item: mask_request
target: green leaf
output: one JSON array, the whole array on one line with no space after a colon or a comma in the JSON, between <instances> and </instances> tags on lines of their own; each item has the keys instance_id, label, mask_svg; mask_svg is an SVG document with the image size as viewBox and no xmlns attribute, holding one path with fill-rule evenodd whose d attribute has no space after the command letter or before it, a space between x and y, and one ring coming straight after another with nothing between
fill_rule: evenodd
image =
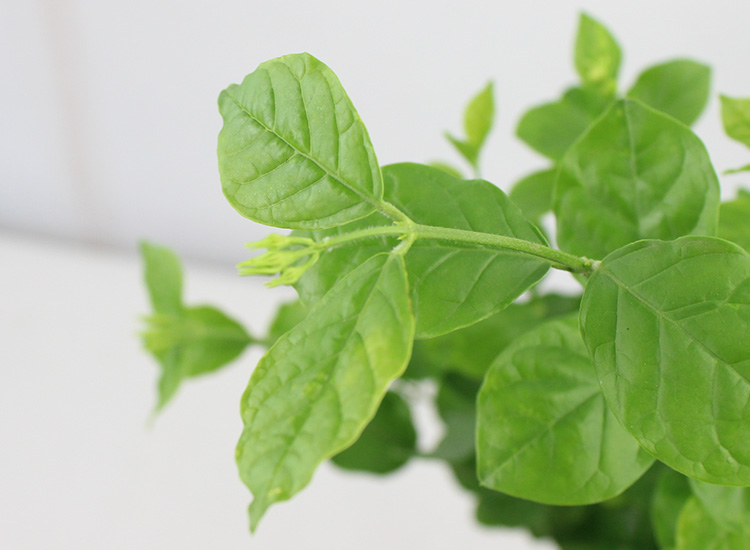
<instances>
[{"instance_id":1,"label":"green leaf","mask_svg":"<svg viewBox=\"0 0 750 550\"><path fill-rule=\"evenodd\" d=\"M144 268L144 277L152 306L157 313L179 315L182 311L182 267L178 257L169 249L145 241L140 243L140 250Z\"/></svg>"},{"instance_id":2,"label":"green leaf","mask_svg":"<svg viewBox=\"0 0 750 550\"><path fill-rule=\"evenodd\" d=\"M147 318L148 328L142 335L145 348L160 362L162 369L162 376L159 384L160 394L157 409L162 408L174 394L182 379L214 371L232 361L253 341L241 325L217 309L207 306L185 308L179 315L157 313Z\"/></svg>"},{"instance_id":3,"label":"green leaf","mask_svg":"<svg viewBox=\"0 0 750 550\"><path fill-rule=\"evenodd\" d=\"M452 176L458 178L464 178L460 170L449 164L441 161L433 161L428 163L427 165L435 168L440 169Z\"/></svg>"},{"instance_id":4,"label":"green leaf","mask_svg":"<svg viewBox=\"0 0 750 550\"><path fill-rule=\"evenodd\" d=\"M523 303L515 303L494 315L478 323L435 338L416 342L415 346L422 358L426 362L437 372L451 370L474 379L481 380L496 357L509 345L522 335L547 319L577 311L581 300L577 297L569 297L550 294L535 298Z\"/></svg>"},{"instance_id":5,"label":"green leaf","mask_svg":"<svg viewBox=\"0 0 750 550\"><path fill-rule=\"evenodd\" d=\"M376 209L382 197L382 180L375 153L364 125L334 73L325 65L308 54L296 54L275 59L262 64L239 85L231 85L219 96L219 108L224 121L218 144L219 167L224 193L231 204L242 215L258 222L279 227L316 229L336 226L368 215Z\"/></svg>"},{"instance_id":6,"label":"green leaf","mask_svg":"<svg viewBox=\"0 0 750 550\"><path fill-rule=\"evenodd\" d=\"M677 543L676 550L746 550L750 545L750 529L747 525L741 526L733 526L717 522L708 510L697 498L693 497L687 502L680 515L678 522Z\"/></svg>"},{"instance_id":7,"label":"green leaf","mask_svg":"<svg viewBox=\"0 0 750 550\"><path fill-rule=\"evenodd\" d=\"M374 415L390 383L404 371L410 356L414 332L414 321L410 308L403 256L396 254L379 254L342 278L311 310L307 318L279 339L260 361L243 396L241 409L244 428L235 454L241 478L255 496L250 508L251 530L255 528L269 505L288 499L308 484L318 464L353 444Z\"/></svg>"},{"instance_id":8,"label":"green leaf","mask_svg":"<svg viewBox=\"0 0 750 550\"><path fill-rule=\"evenodd\" d=\"M724 175L730 175L747 172L750 171L750 164L733 169L728 169L723 172Z\"/></svg>"},{"instance_id":9,"label":"green leaf","mask_svg":"<svg viewBox=\"0 0 750 550\"><path fill-rule=\"evenodd\" d=\"M307 309L300 301L296 300L281 305L277 311L275 318L272 322L268 332L267 342L268 348L272 345L283 335L288 332L307 317Z\"/></svg>"},{"instance_id":10,"label":"green leaf","mask_svg":"<svg viewBox=\"0 0 750 550\"><path fill-rule=\"evenodd\" d=\"M491 249L475 245L420 239L413 244L405 257L416 318L418 338L434 337L477 322L505 308L546 273L548 266L545 262L505 250ZM510 236L542 244L547 243L537 228L529 222L501 190L484 180L459 180L438 169L416 164L404 163L383 167L387 200L400 209L416 223ZM370 239L365 243L344 245L323 253L320 260L304 274L295 286L303 302L309 305L320 299L341 275L350 271L372 255L393 248L395 240ZM362 228L392 223L379 213L358 222L329 230L295 234L312 237L316 240Z\"/></svg>"},{"instance_id":11,"label":"green leaf","mask_svg":"<svg viewBox=\"0 0 750 550\"><path fill-rule=\"evenodd\" d=\"M651 519L655 536L661 548L673 548L676 544L676 530L679 516L687 501L692 495L688 478L670 469L665 469L658 479L651 502Z\"/></svg>"},{"instance_id":12,"label":"green leaf","mask_svg":"<svg viewBox=\"0 0 750 550\"><path fill-rule=\"evenodd\" d=\"M375 416L354 444L332 458L333 463L344 469L382 474L393 472L403 466L416 452L416 431L412 422L409 406L399 395L393 392L387 392Z\"/></svg>"},{"instance_id":13,"label":"green leaf","mask_svg":"<svg viewBox=\"0 0 750 550\"><path fill-rule=\"evenodd\" d=\"M575 46L575 66L585 86L590 87L607 96L613 96L617 86L617 77L621 61L621 51L615 39L603 25L583 12L580 16L578 31Z\"/></svg>"},{"instance_id":14,"label":"green leaf","mask_svg":"<svg viewBox=\"0 0 750 550\"><path fill-rule=\"evenodd\" d=\"M473 457L475 453L475 436L476 398L480 384L476 381L454 373L447 373L440 381L436 402L438 412L445 425L445 434L432 456L451 462L459 462Z\"/></svg>"},{"instance_id":15,"label":"green leaf","mask_svg":"<svg viewBox=\"0 0 750 550\"><path fill-rule=\"evenodd\" d=\"M750 98L732 98L721 94L721 114L725 132L731 138L750 147Z\"/></svg>"},{"instance_id":16,"label":"green leaf","mask_svg":"<svg viewBox=\"0 0 750 550\"><path fill-rule=\"evenodd\" d=\"M692 479L689 484L693 493L706 510L719 524L737 527L745 525L750 526L750 490L743 487L729 487L705 483Z\"/></svg>"},{"instance_id":17,"label":"green leaf","mask_svg":"<svg viewBox=\"0 0 750 550\"><path fill-rule=\"evenodd\" d=\"M750 394L750 255L738 246L717 238L685 237L672 242L642 241L626 246L605 258L589 280L581 306L581 331L596 367L600 383L608 404L618 419L650 454L681 473L707 482L734 485L750 485L750 410L746 407Z\"/></svg>"},{"instance_id":18,"label":"green leaf","mask_svg":"<svg viewBox=\"0 0 750 550\"><path fill-rule=\"evenodd\" d=\"M721 203L720 209L719 226L718 235L722 238L729 240L743 247L745 250L750 251L750 192L741 189L738 193L737 198L731 201Z\"/></svg>"},{"instance_id":19,"label":"green leaf","mask_svg":"<svg viewBox=\"0 0 750 550\"><path fill-rule=\"evenodd\" d=\"M467 105L464 115L464 128L467 139L460 139L446 133L447 138L466 159L476 171L478 167L478 158L487 136L492 128L494 113L493 85L490 81Z\"/></svg>"},{"instance_id":20,"label":"green leaf","mask_svg":"<svg viewBox=\"0 0 750 550\"><path fill-rule=\"evenodd\" d=\"M541 217L552 209L556 174L556 169L549 169L530 174L515 184L510 191L509 197L522 211L526 218L538 225Z\"/></svg>"},{"instance_id":21,"label":"green leaf","mask_svg":"<svg viewBox=\"0 0 750 550\"><path fill-rule=\"evenodd\" d=\"M627 95L671 116L689 126L695 122L706 106L709 97L711 73L710 67L701 63L689 60L675 60L650 67L640 74L636 82L630 90Z\"/></svg>"},{"instance_id":22,"label":"green leaf","mask_svg":"<svg viewBox=\"0 0 750 550\"><path fill-rule=\"evenodd\" d=\"M636 240L650 238L669 240L688 234L716 235L718 221L719 185L707 152L700 140L686 127L673 119L630 98L617 102L569 151L562 163L557 182L555 204L558 244L564 250L580 256L599 258L618 248Z\"/></svg>"},{"instance_id":23,"label":"green leaf","mask_svg":"<svg viewBox=\"0 0 750 550\"><path fill-rule=\"evenodd\" d=\"M553 160L560 160L569 148L606 109L610 102L590 90L586 90L579 88L570 88L559 101L538 106L531 109L525 113L519 122L516 132L517 136L535 150Z\"/></svg>"},{"instance_id":24,"label":"green leaf","mask_svg":"<svg viewBox=\"0 0 750 550\"><path fill-rule=\"evenodd\" d=\"M478 398L477 436L478 474L483 486L515 496L547 504L566 505L587 504L607 500L621 493L643 475L653 461L617 421L606 406L593 367L580 336L575 318L568 318L547 323L519 338L498 357L488 372Z\"/></svg>"}]
</instances>

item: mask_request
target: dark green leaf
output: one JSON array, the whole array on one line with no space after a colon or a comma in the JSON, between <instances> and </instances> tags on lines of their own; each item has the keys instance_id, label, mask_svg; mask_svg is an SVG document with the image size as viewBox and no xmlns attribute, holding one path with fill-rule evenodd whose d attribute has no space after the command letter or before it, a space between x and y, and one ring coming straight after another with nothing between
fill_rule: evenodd
<instances>
[{"instance_id":1,"label":"dark green leaf","mask_svg":"<svg viewBox=\"0 0 750 550\"><path fill-rule=\"evenodd\" d=\"M141 255L144 266L144 276L147 288L154 311L159 313L177 315L182 312L182 267L178 257L169 249L146 242L140 242Z\"/></svg>"},{"instance_id":2,"label":"dark green leaf","mask_svg":"<svg viewBox=\"0 0 750 550\"><path fill-rule=\"evenodd\" d=\"M559 101L538 106L527 111L520 120L516 132L517 136L535 150L544 155L554 160L560 160L568 149L607 108L609 101L602 98L592 91L579 88L570 88Z\"/></svg>"},{"instance_id":3,"label":"dark green leaf","mask_svg":"<svg viewBox=\"0 0 750 550\"><path fill-rule=\"evenodd\" d=\"M224 192L229 201L240 214L258 222L278 227L315 229L331 227L361 218L373 212L382 198L382 180L375 153L364 125L334 73L325 65L308 54L295 54L264 62L239 85L231 85L219 96L219 108L224 121L218 144L219 166Z\"/></svg>"},{"instance_id":4,"label":"dark green leaf","mask_svg":"<svg viewBox=\"0 0 750 550\"><path fill-rule=\"evenodd\" d=\"M621 51L615 39L603 25L583 12L580 17L575 47L575 66L585 86L590 87L607 96L613 96L617 86L617 77L621 61Z\"/></svg>"},{"instance_id":5,"label":"dark green leaf","mask_svg":"<svg viewBox=\"0 0 750 550\"><path fill-rule=\"evenodd\" d=\"M506 250L491 249L475 245L419 239L405 256L417 324L417 338L434 337L477 322L503 309L546 273L548 265L544 262ZM457 180L441 170L421 165L404 163L384 167L386 199L420 224L511 236L541 244L547 242L536 227L529 222L501 190L484 180ZM363 244L358 243L338 247L323 254L317 264L307 271L295 286L305 304L312 304L322 296L341 275L349 271L373 254L392 248L394 240L371 239ZM310 236L317 240L358 228L391 223L384 216L376 214L364 220L331 230L297 234Z\"/></svg>"},{"instance_id":6,"label":"dark green leaf","mask_svg":"<svg viewBox=\"0 0 750 550\"><path fill-rule=\"evenodd\" d=\"M387 392L375 416L354 444L332 458L333 463L342 468L379 474L389 473L402 467L416 453L416 432L412 422L409 406L399 395L393 392Z\"/></svg>"},{"instance_id":7,"label":"dark green leaf","mask_svg":"<svg viewBox=\"0 0 750 550\"><path fill-rule=\"evenodd\" d=\"M242 399L243 432L237 447L236 456L241 478L255 496L250 508L251 529L255 528L267 508L274 503L288 499L308 484L318 464L353 444L374 415L390 383L404 371L410 356L414 332L414 321L410 306L403 257L397 254L379 254L345 276L311 309L307 318L281 337L259 362Z\"/></svg>"},{"instance_id":8,"label":"dark green leaf","mask_svg":"<svg viewBox=\"0 0 750 550\"><path fill-rule=\"evenodd\" d=\"M474 456L475 452L476 397L479 390L479 382L453 373L448 373L441 379L436 401L437 409L445 425L445 435L432 455L450 462L462 461Z\"/></svg>"},{"instance_id":9,"label":"dark green leaf","mask_svg":"<svg viewBox=\"0 0 750 550\"><path fill-rule=\"evenodd\" d=\"M720 95L722 120L726 134L731 138L750 147L750 98L732 98L724 95Z\"/></svg>"},{"instance_id":10,"label":"dark green leaf","mask_svg":"<svg viewBox=\"0 0 750 550\"><path fill-rule=\"evenodd\" d=\"M670 240L687 234L716 235L718 220L719 184L704 146L688 128L672 119L630 98L618 102L570 149L561 166L556 187L555 212L557 219L557 240L561 248L576 255L599 259L612 251L633 241L648 238Z\"/></svg>"},{"instance_id":11,"label":"dark green leaf","mask_svg":"<svg viewBox=\"0 0 750 550\"><path fill-rule=\"evenodd\" d=\"M736 199L722 203L720 207L719 227L718 236L731 241L742 246L745 250L750 251L750 192L744 190L740 190Z\"/></svg>"},{"instance_id":12,"label":"dark green leaf","mask_svg":"<svg viewBox=\"0 0 750 550\"><path fill-rule=\"evenodd\" d=\"M595 365L607 403L619 420L647 451L666 464L688 476L712 483L750 485L750 411L747 407L750 389L750 255L738 246L717 238L685 237L672 242L642 241L627 246L606 257L588 281L581 308L581 330Z\"/></svg>"},{"instance_id":13,"label":"dark green leaf","mask_svg":"<svg viewBox=\"0 0 750 550\"><path fill-rule=\"evenodd\" d=\"M650 67L640 74L636 82L627 95L673 117L689 126L695 122L705 107L709 97L711 70L707 65L689 60L676 60Z\"/></svg>"},{"instance_id":14,"label":"dark green leaf","mask_svg":"<svg viewBox=\"0 0 750 550\"><path fill-rule=\"evenodd\" d=\"M651 502L651 519L656 539L662 548L673 548L676 544L676 533L678 518L687 501L692 495L688 478L670 469L664 469L657 482Z\"/></svg>"},{"instance_id":15,"label":"dark green leaf","mask_svg":"<svg viewBox=\"0 0 750 550\"><path fill-rule=\"evenodd\" d=\"M499 356L488 372L478 398L477 436L478 474L483 486L519 497L549 504L565 505L586 504L603 501L622 493L646 471L653 461L617 421L606 406L591 362L579 333L576 318L568 318L547 323L520 337Z\"/></svg>"}]
</instances>

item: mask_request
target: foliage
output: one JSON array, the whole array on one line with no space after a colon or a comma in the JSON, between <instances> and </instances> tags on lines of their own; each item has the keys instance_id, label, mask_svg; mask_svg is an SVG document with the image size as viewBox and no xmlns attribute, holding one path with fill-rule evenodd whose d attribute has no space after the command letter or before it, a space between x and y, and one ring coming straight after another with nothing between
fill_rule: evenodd
<instances>
[{"instance_id":1,"label":"foliage","mask_svg":"<svg viewBox=\"0 0 750 550\"><path fill-rule=\"evenodd\" d=\"M266 339L257 341L217 309L182 305L180 264L170 251L144 243L145 276L154 309L143 342L161 363L160 407L173 395L181 379L220 368L253 342L268 347L241 398L243 429L236 455L241 477L254 495L249 514L253 530L270 505L290 498L309 482L318 464L329 458L342 468L380 474L393 472L415 457L446 462L461 486L476 496L478 521L487 525L522 526L538 537L551 537L564 549L730 549L750 547L750 409L750 194L742 190L735 200L719 204L719 181L704 145L689 128L708 102L710 70L699 62L678 59L646 68L625 94L617 94L621 47L601 23L582 15L573 59L581 81L556 101L532 108L521 119L516 134L552 163L518 182L509 194L484 179L465 179L446 163L380 165L364 125L334 72L308 53L269 60L218 98L224 125L219 137L219 165L224 194L240 214L254 221L294 231L271 235L251 246L267 250L239 265L245 275L279 275L268 283L294 285L300 301L282 305ZM476 173L495 113L491 83L470 101L465 113L465 138L447 137ZM438 447L420 452L411 415L412 387L427 383L438 388L434 403L446 428ZM721 97L727 135L750 147L750 100ZM538 285L551 267L573 273L584 289L581 296L547 294ZM538 224L551 211L555 217L556 250Z\"/></svg>"}]
</instances>

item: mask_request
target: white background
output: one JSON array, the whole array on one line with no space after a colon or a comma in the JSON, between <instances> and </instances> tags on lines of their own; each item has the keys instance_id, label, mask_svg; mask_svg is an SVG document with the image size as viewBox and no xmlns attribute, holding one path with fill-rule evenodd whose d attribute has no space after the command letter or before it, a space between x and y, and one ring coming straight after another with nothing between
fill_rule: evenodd
<instances>
[{"instance_id":1,"label":"white background","mask_svg":"<svg viewBox=\"0 0 750 550\"><path fill-rule=\"evenodd\" d=\"M723 136L718 116L718 93L749 97L750 3L736 0L693 1L679 0L608 2L555 0L430 2L384 0L380 2L193 0L3 0L0 4L0 446L0 546L11 548L258 548L508 548L497 533L473 526L470 505L440 468L420 463L383 482L322 469L310 488L292 502L271 510L254 539L247 536L245 510L249 496L236 476L231 453L239 428L238 399L256 357L247 357L225 373L187 385L151 431L144 427L157 371L137 346L135 316L146 309L133 250L142 236L169 245L193 261L191 298L217 303L259 331L282 294L233 277L233 265L244 257L243 243L260 237L267 231L235 214L222 198L214 154L220 123L215 104L219 91L271 57L305 50L319 57L338 73L368 127L381 164L403 161L458 160L441 137L444 130L459 131L464 102L489 79L495 80L498 118L484 157L485 176L505 189L520 176L547 164L512 136L519 115L530 105L555 98L575 80L570 53L578 13L582 8L609 25L625 51L621 82L627 87L645 65L676 57L694 57L714 66L711 105L696 127L720 170L750 163L750 153ZM726 179L725 197L743 176Z\"/></svg>"}]
</instances>

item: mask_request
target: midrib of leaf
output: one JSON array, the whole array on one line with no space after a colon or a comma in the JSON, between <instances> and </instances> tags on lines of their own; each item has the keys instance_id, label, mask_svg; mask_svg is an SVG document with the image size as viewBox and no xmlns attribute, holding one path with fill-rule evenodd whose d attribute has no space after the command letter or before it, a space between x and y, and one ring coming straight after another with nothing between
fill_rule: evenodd
<instances>
[{"instance_id":1,"label":"midrib of leaf","mask_svg":"<svg viewBox=\"0 0 750 550\"><path fill-rule=\"evenodd\" d=\"M258 118L249 111L230 93L228 94L233 103L248 117L254 122L281 141L296 153L309 161L319 168L322 172L332 178L339 184L355 194L364 201L374 206L376 209L381 210L382 206L382 200L374 200L360 191L354 186L342 178L338 172L331 170L312 157L307 153L294 145L273 129L269 128ZM340 141L341 135L337 130L337 152L340 146ZM306 125L306 129L309 135L311 135L309 125ZM305 117L307 120L307 115L305 111ZM312 141L312 136L309 140Z\"/></svg>"},{"instance_id":2,"label":"midrib of leaf","mask_svg":"<svg viewBox=\"0 0 750 550\"><path fill-rule=\"evenodd\" d=\"M694 342L718 363L722 364L748 384L750 384L750 379L734 368L734 364L727 361L721 357L706 344L678 322L671 318L667 313L660 310L647 299L641 295L631 286L627 284L605 267L601 265L598 271L609 278L619 287L624 290L656 315L661 320L665 321L676 328Z\"/></svg>"}]
</instances>

